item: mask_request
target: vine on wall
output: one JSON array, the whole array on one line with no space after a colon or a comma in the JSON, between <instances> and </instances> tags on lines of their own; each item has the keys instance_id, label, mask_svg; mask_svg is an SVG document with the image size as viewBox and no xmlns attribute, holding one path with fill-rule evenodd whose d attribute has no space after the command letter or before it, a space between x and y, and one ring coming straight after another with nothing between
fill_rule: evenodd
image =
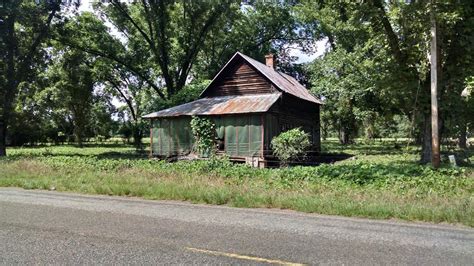
<instances>
[{"instance_id":1,"label":"vine on wall","mask_svg":"<svg viewBox=\"0 0 474 266\"><path fill-rule=\"evenodd\" d=\"M204 117L193 116L190 124L191 126L192 132L195 139L195 150L202 156L208 156L214 153L215 148L215 144L214 139L215 141L216 128L215 124L209 119Z\"/></svg>"}]
</instances>

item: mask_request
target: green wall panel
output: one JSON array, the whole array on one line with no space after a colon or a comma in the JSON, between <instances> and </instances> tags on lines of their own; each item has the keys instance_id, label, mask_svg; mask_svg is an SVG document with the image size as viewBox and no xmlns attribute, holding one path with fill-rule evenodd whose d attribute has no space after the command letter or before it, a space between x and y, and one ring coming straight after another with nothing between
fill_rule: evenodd
<instances>
[{"instance_id":1,"label":"green wall panel","mask_svg":"<svg viewBox=\"0 0 474 266\"><path fill-rule=\"evenodd\" d=\"M226 154L230 156L237 156L237 139L235 121L235 117L234 117L228 116L230 117L225 117L222 119L222 123L225 128L224 135L224 141L225 139L224 147Z\"/></svg>"},{"instance_id":2,"label":"green wall panel","mask_svg":"<svg viewBox=\"0 0 474 266\"><path fill-rule=\"evenodd\" d=\"M249 117L249 121L248 125L249 131L249 156L257 156L261 154L262 144L262 117L260 116L255 116L255 115Z\"/></svg>"},{"instance_id":3,"label":"green wall panel","mask_svg":"<svg viewBox=\"0 0 474 266\"><path fill-rule=\"evenodd\" d=\"M244 157L259 156L261 153L262 140L261 125L261 115L243 115L241 116L230 116L222 118L222 125L225 129L224 135L225 139L225 151L229 156Z\"/></svg>"},{"instance_id":4,"label":"green wall panel","mask_svg":"<svg viewBox=\"0 0 474 266\"><path fill-rule=\"evenodd\" d=\"M217 116L211 117L216 125L216 136L221 139L224 139L224 150L227 155L235 157L241 157L260 156L262 144L262 116L258 114L256 115L247 115ZM176 118L164 118L154 120L152 131L152 145L153 155L162 156L168 156L189 153L192 149L194 140L190 126L191 117L178 117Z\"/></svg>"},{"instance_id":5,"label":"green wall panel","mask_svg":"<svg viewBox=\"0 0 474 266\"><path fill-rule=\"evenodd\" d=\"M152 147L153 155L162 156L169 156L188 153L191 151L193 144L193 138L190 126L190 118L186 117L181 117L175 118L158 119L154 120L152 131Z\"/></svg>"}]
</instances>

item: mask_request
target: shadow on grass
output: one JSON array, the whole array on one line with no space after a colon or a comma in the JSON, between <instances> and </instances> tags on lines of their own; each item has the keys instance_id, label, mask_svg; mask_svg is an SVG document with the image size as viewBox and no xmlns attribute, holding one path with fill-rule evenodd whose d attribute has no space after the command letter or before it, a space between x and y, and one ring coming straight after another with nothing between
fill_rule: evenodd
<instances>
[{"instance_id":1,"label":"shadow on grass","mask_svg":"<svg viewBox=\"0 0 474 266\"><path fill-rule=\"evenodd\" d=\"M396 155L410 153L417 153L417 150L409 150L407 151L406 147L396 146L380 146L362 145L352 144L347 146L339 145L324 145L324 151L329 152L342 151L346 151L354 153L358 155Z\"/></svg>"},{"instance_id":2,"label":"shadow on grass","mask_svg":"<svg viewBox=\"0 0 474 266\"><path fill-rule=\"evenodd\" d=\"M82 148L132 148L136 147L134 145L127 143L122 143L109 142L105 143L83 143ZM15 146L11 146L8 148L28 148L32 149L41 148L49 148L62 147L81 148L81 147L76 144L72 143L65 143L63 144L35 144L31 145Z\"/></svg>"},{"instance_id":3,"label":"shadow on grass","mask_svg":"<svg viewBox=\"0 0 474 266\"><path fill-rule=\"evenodd\" d=\"M52 157L65 157L88 158L96 158L97 160L110 159L124 159L133 160L146 159L148 156L148 152L144 150L121 150L115 151L112 149L127 148L133 148L133 146L127 145L103 144L91 144L82 146L84 150L73 145L40 146L28 147L22 147L28 149L23 151L19 149L6 155L7 157L0 158L6 160L15 160L29 158ZM109 149L109 151L88 153L87 148L102 148ZM78 148L67 151L55 148L65 148L63 147Z\"/></svg>"},{"instance_id":4,"label":"shadow on grass","mask_svg":"<svg viewBox=\"0 0 474 266\"><path fill-rule=\"evenodd\" d=\"M319 154L311 155L305 160L301 162L293 164L291 165L298 165L309 166L314 165L314 166L322 164L330 164L349 159L353 157L354 157L354 155L346 153L321 153Z\"/></svg>"},{"instance_id":5,"label":"shadow on grass","mask_svg":"<svg viewBox=\"0 0 474 266\"><path fill-rule=\"evenodd\" d=\"M135 151L133 152L106 152L96 155L97 159L127 159L132 160L147 159L149 154L145 151Z\"/></svg>"}]
</instances>

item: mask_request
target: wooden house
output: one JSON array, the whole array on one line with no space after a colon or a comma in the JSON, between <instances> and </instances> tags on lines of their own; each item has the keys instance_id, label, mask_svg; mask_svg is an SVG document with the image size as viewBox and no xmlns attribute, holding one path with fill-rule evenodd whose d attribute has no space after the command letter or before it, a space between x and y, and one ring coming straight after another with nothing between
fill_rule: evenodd
<instances>
[{"instance_id":1,"label":"wooden house","mask_svg":"<svg viewBox=\"0 0 474 266\"><path fill-rule=\"evenodd\" d=\"M205 116L211 118L216 125L216 131L218 152L227 154L231 160L244 161L255 166L265 167L268 159L272 158L271 145L272 138L282 132L299 126L311 135L312 151L320 151L320 106L322 102L291 76L282 73L275 70L273 64L273 55L266 56L266 64L261 63L247 56L237 52L218 73L203 92L198 100L149 114L143 117L151 120L151 156L164 157L184 155L191 152L193 145L193 138L190 126L191 116Z\"/></svg>"}]
</instances>

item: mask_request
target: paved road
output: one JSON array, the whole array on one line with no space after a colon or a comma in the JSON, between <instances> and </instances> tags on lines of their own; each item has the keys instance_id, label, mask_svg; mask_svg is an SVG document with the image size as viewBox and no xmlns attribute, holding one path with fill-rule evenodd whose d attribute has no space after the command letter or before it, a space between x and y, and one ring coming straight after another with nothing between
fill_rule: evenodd
<instances>
[{"instance_id":1,"label":"paved road","mask_svg":"<svg viewBox=\"0 0 474 266\"><path fill-rule=\"evenodd\" d=\"M99 196L89 196L65 193L1 188L0 193L0 264L190 264L282 264L291 263L314 264L379 264L474 265L474 230L460 227L345 218L305 214L289 211L232 208L216 206L206 206L164 201L150 201L126 198Z\"/></svg>"}]
</instances>

